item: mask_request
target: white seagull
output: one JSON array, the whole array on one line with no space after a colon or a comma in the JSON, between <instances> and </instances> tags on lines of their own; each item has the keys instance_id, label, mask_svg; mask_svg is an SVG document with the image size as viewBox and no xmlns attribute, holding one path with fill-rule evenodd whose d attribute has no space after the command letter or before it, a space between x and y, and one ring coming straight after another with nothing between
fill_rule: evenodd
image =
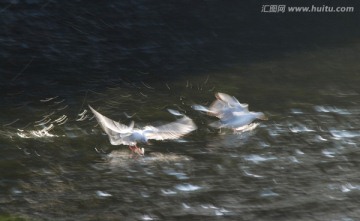
<instances>
[{"instance_id":1,"label":"white seagull","mask_svg":"<svg viewBox=\"0 0 360 221\"><path fill-rule=\"evenodd\" d=\"M129 145L129 149L134 153L136 153L140 155L144 155L144 148L137 147L137 142L147 143L150 139L156 140L177 139L189 133L197 128L193 121L188 117L176 111L169 109L169 112L175 115L180 115L183 117L171 123L155 127L153 126L146 126L141 129L137 128L134 128L134 124L133 120L129 125L122 124L111 119L101 114L95 110L89 105L90 110L92 111L98 122L101 127L108 136L111 144L114 145Z\"/></svg>"},{"instance_id":2,"label":"white seagull","mask_svg":"<svg viewBox=\"0 0 360 221\"><path fill-rule=\"evenodd\" d=\"M216 93L215 95L216 99L209 107L205 107L201 105L192 105L193 109L200 111L205 112L209 115L214 116L221 120L214 122L209 125L217 128L230 128L235 131L243 129L243 127L250 124L256 119L267 120L266 116L261 112L252 112L248 110L248 104L242 104L233 96L223 93Z\"/></svg>"}]
</instances>

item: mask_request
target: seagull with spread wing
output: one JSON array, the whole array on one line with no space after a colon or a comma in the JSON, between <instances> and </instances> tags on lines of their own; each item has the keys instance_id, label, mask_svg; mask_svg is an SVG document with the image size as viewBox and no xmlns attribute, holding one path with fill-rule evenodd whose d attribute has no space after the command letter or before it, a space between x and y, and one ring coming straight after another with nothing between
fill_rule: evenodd
<instances>
[{"instance_id":1,"label":"seagull with spread wing","mask_svg":"<svg viewBox=\"0 0 360 221\"><path fill-rule=\"evenodd\" d=\"M101 114L94 109L89 105L90 110L92 111L100 126L108 136L111 144L114 145L129 145L129 149L134 153L136 153L140 155L144 155L144 148L137 147L137 142L147 143L150 139L156 140L177 139L189 133L197 128L192 119L173 110L169 110L169 112L175 115L181 115L181 118L173 122L156 127L152 126L146 126L142 128L134 128L134 124L133 120L129 125L122 124L111 119Z\"/></svg>"},{"instance_id":2,"label":"seagull with spread wing","mask_svg":"<svg viewBox=\"0 0 360 221\"><path fill-rule=\"evenodd\" d=\"M266 116L261 112L252 112L248 110L248 104L243 104L238 101L235 97L224 93L216 93L215 95L216 99L209 107L205 107L201 105L192 105L193 109L207 113L208 115L217 117L220 120L210 124L210 126L218 128L229 128L234 129L234 131L243 129L243 127L252 123L255 119L259 119L266 120Z\"/></svg>"}]
</instances>

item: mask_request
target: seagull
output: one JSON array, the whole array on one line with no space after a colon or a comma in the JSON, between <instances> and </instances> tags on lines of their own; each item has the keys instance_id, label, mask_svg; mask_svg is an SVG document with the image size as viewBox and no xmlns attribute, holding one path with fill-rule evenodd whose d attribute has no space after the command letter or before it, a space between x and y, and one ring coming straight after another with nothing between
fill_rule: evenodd
<instances>
[{"instance_id":1,"label":"seagull","mask_svg":"<svg viewBox=\"0 0 360 221\"><path fill-rule=\"evenodd\" d=\"M130 150L134 153L143 156L144 154L144 148L139 148L137 145L138 142L142 143L146 143L150 140L158 140L177 139L189 133L197 128L193 121L188 117L174 110L168 109L169 112L174 115L182 116L181 118L173 122L156 127L152 126L146 126L142 128L134 128L134 121L127 125L115 121L101 114L94 109L89 105L90 110L92 111L100 126L108 136L111 144L114 145L128 145Z\"/></svg>"},{"instance_id":2,"label":"seagull","mask_svg":"<svg viewBox=\"0 0 360 221\"><path fill-rule=\"evenodd\" d=\"M261 112L251 112L248 108L248 104L243 103L243 104L238 101L235 97L227 94L219 92L215 94L216 99L209 107L205 107L201 105L193 105L192 108L198 111L205 112L211 116L215 116L221 120L214 122L209 125L216 128L229 128L235 130L233 131L238 131L244 129L244 127L252 123L256 119L267 120L266 116Z\"/></svg>"}]
</instances>

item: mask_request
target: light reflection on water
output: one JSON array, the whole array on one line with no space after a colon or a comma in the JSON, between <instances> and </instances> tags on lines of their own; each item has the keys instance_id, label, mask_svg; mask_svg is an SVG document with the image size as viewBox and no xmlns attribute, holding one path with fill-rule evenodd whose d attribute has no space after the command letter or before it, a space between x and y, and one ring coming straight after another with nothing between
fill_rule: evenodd
<instances>
[{"instance_id":1,"label":"light reflection on water","mask_svg":"<svg viewBox=\"0 0 360 221\"><path fill-rule=\"evenodd\" d=\"M3 211L39 219L61 219L65 217L76 220L87 219L114 219L165 220L225 217L229 219L256 220L306 220L313 217L325 220L359 219L356 197L360 194L358 174L359 165L358 146L360 139L359 94L355 91L358 85L356 79L343 88L332 83L314 83L294 84L299 80L307 81L296 75L294 80L284 81L290 85L267 85L263 78L269 78L262 73L266 64L259 64L247 69L260 78L247 77L232 72L182 79L172 82L136 82L129 84L112 85L104 90L88 91L75 99L76 103L60 96L51 97L46 95L30 101L20 101L15 109L5 110L9 115L1 115L1 157L0 204ZM99 108L105 114L126 123L132 119L141 124L170 121L172 116L166 113L166 108L173 108L184 112L195 121L199 129L179 142L154 142L150 145L141 144L146 150L144 158L131 159L127 147L112 147L87 108L87 103ZM233 94L242 102L249 103L252 110L263 111L269 116L269 120L260 122L257 126L241 133L214 130L206 125L213 120L190 109L193 103L205 104L213 100L213 94L217 90ZM303 62L300 56L293 60L275 61L285 70L278 75L287 76L287 70L292 69L292 62ZM90 79L91 86L97 80Z\"/></svg>"}]
</instances>

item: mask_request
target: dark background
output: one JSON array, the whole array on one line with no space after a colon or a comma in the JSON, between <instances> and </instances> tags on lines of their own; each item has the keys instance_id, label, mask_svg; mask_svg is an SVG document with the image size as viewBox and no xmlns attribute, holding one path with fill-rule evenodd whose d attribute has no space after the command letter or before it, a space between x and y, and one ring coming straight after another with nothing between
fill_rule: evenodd
<instances>
[{"instance_id":1,"label":"dark background","mask_svg":"<svg viewBox=\"0 0 360 221\"><path fill-rule=\"evenodd\" d=\"M0 73L2 86L14 85L23 87L37 85L50 80L62 85L73 84L80 84L87 78L100 75L106 78L124 77L133 80L145 78L150 81L155 79L168 78L189 74L201 74L209 70L217 70L241 63L249 63L285 55L289 52L325 47L334 47L351 43L358 40L360 34L358 9L355 1L224 1L217 0L197 1L96 1L77 1L7 0L0 3L0 44ZM266 4L285 4L289 6L309 6L313 5L344 6L355 6L355 13L261 13L261 7ZM149 73L145 77L143 73Z\"/></svg>"}]
</instances>

